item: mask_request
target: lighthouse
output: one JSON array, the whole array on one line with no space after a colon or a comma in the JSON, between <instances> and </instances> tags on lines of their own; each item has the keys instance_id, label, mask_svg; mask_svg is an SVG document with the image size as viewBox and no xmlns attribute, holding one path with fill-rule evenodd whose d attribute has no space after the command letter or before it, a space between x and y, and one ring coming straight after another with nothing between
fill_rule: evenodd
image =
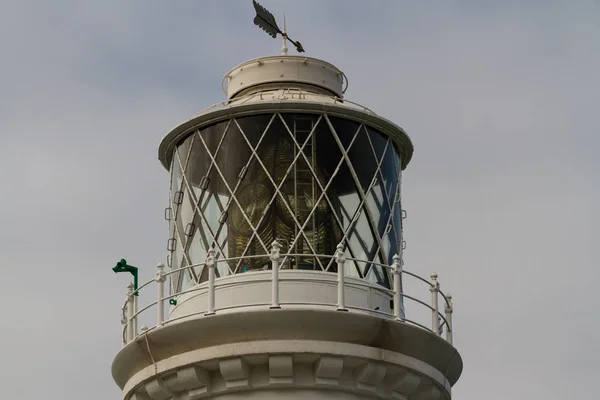
<instances>
[{"instance_id":1,"label":"lighthouse","mask_svg":"<svg viewBox=\"0 0 600 400\"><path fill-rule=\"evenodd\" d=\"M157 265L154 279L138 285L137 269L121 259L114 272L131 272L137 278L128 288L121 313L122 347L113 361L112 374L125 400L262 399L389 399L432 400L451 399L451 389L462 373L462 359L453 344L452 298L442 291L436 274L422 273L422 266L405 267L402 257L404 246L401 176L410 161L414 148L404 129L344 96L349 82L343 71L329 62L304 55L303 45L290 39L284 28L280 30L269 12L255 3L258 25L274 36L280 34L283 40L282 54L255 58L235 66L223 78L224 99L169 131L159 145L159 160L169 173L170 191L164 218L169 222L166 261ZM404 310L409 303L424 310L427 317L419 319ZM410 278L421 285L421 291L405 292L404 285ZM299 54L288 54L287 42L291 42Z\"/></svg>"}]
</instances>

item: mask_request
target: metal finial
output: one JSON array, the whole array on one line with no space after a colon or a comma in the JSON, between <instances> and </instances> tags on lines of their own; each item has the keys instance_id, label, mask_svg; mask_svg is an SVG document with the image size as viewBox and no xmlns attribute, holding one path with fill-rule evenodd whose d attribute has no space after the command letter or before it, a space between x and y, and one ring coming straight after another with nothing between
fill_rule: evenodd
<instances>
[{"instance_id":1,"label":"metal finial","mask_svg":"<svg viewBox=\"0 0 600 400\"><path fill-rule=\"evenodd\" d=\"M287 55L288 51L287 44L286 25L285 13L283 13L283 21L282 40L282 44L281 55Z\"/></svg>"}]
</instances>

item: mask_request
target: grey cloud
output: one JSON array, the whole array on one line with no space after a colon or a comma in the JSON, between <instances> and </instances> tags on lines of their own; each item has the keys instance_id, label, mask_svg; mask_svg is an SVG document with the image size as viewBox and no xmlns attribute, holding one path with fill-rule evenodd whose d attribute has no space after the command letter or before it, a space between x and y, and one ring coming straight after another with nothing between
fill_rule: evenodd
<instances>
[{"instance_id":1,"label":"grey cloud","mask_svg":"<svg viewBox=\"0 0 600 400\"><path fill-rule=\"evenodd\" d=\"M455 296L456 343L465 361L465 372L452 394L457 398L476 399L593 397L600 358L597 309L600 299L595 288L600 277L593 254L598 240L599 164L597 160L600 51L600 7L593 3L539 2L506 2L492 8L471 1L443 5L418 2L361 2L263 1L274 12L286 11L290 33L303 42L308 55L321 57L341 67L350 77L349 99L363 103L407 129L416 147L414 158L404 175L404 207L408 210L406 268L424 275L437 270L443 287ZM151 279L155 264L166 257L167 226L162 216L168 194L168 176L155 157L161 135L205 106L221 100L220 81L229 68L246 59L278 52L280 44L253 27L251 2L182 1L175 4L137 0L125 2L16 2L0 5L0 132L2 197L0 201L0 252L4 264L0 298L5 305L2 334L4 397L30 397L103 399L120 395L110 376L110 363L119 346L119 312L127 280L109 270L123 256L142 269L142 280ZM32 373L39 383L31 386Z\"/></svg>"}]
</instances>

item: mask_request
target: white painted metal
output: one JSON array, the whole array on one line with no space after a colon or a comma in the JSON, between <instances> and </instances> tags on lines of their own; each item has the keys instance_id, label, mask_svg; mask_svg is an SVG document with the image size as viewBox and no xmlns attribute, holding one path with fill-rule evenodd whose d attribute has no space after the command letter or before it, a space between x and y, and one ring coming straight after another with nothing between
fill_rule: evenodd
<instances>
[{"instance_id":1,"label":"white painted metal","mask_svg":"<svg viewBox=\"0 0 600 400\"><path fill-rule=\"evenodd\" d=\"M248 94L264 91L264 85L271 84L280 84L284 82L289 85L303 88L307 91L315 91L319 93L327 93L343 98L345 74L337 68L331 64L315 58L291 55L280 55L259 58L247 61L235 67L225 76L224 80L227 84L227 91L228 99L232 99L241 92Z\"/></svg>"},{"instance_id":2,"label":"white painted metal","mask_svg":"<svg viewBox=\"0 0 600 400\"><path fill-rule=\"evenodd\" d=\"M155 280L157 284L157 326L162 326L164 319L164 282L166 281L166 277L164 275L164 264L160 262L157 266L156 276Z\"/></svg>"},{"instance_id":3,"label":"white painted metal","mask_svg":"<svg viewBox=\"0 0 600 400\"><path fill-rule=\"evenodd\" d=\"M269 114L283 112L294 112L323 114L325 108L327 115L360 122L378 129L383 134L388 136L400 153L401 164L403 170L412 158L413 147L409 138L402 128L387 119L377 115L369 109L351 101L334 96L308 92L306 90L289 88L287 83L282 83L283 88L277 88L229 100L222 101L197 113L194 117L171 130L163 139L159 146L159 159L165 168L170 169L174 148L186 137L200 126L204 126L238 116L261 114Z\"/></svg>"},{"instance_id":4,"label":"white painted metal","mask_svg":"<svg viewBox=\"0 0 600 400\"><path fill-rule=\"evenodd\" d=\"M134 287L133 283L130 282L127 287L128 291L127 292L127 304L126 308L127 312L127 328L126 326L127 331L126 338L127 342L130 342L136 336L135 327L136 319L135 321L134 317L136 313L135 306L135 297L133 293Z\"/></svg>"},{"instance_id":5,"label":"white painted metal","mask_svg":"<svg viewBox=\"0 0 600 400\"><path fill-rule=\"evenodd\" d=\"M338 275L316 271L298 270L279 270L279 284L280 298L278 304L281 309L303 307L334 310L339 309L339 300L340 288ZM267 309L272 307L272 294L273 278L272 271L259 271L233 275L217 279L214 286L216 302L212 313L218 314L244 311L254 309ZM345 277L343 308L354 312L393 318L390 303L393 294L389 289L354 278ZM196 313L203 314L209 312L206 306L210 291L209 282L204 282L177 296L177 305L171 308L168 319L165 323Z\"/></svg>"},{"instance_id":6,"label":"white painted metal","mask_svg":"<svg viewBox=\"0 0 600 400\"><path fill-rule=\"evenodd\" d=\"M282 39L282 44L281 55L285 56L288 52L287 43L287 41L286 24L285 13L283 16L283 20Z\"/></svg>"},{"instance_id":7,"label":"white painted metal","mask_svg":"<svg viewBox=\"0 0 600 400\"><path fill-rule=\"evenodd\" d=\"M134 291L134 295L132 295L132 305L133 303L132 312L132 337L133 337L137 336L138 332L138 320L137 316L138 312L138 299L139 297L137 291Z\"/></svg>"},{"instance_id":8,"label":"white painted metal","mask_svg":"<svg viewBox=\"0 0 600 400\"><path fill-rule=\"evenodd\" d=\"M158 264L155 278L142 286L156 284L156 299L138 311L132 284L129 288L122 318L124 346L113 362L113 378L123 390L125 400L235 399L360 399L449 400L452 387L462 372L462 361L453 346L452 297L443 295L435 273L429 281L404 269L402 226L396 235L398 252L391 260L385 257L383 235L376 233L372 239L384 264L368 259L356 259L346 254L344 244L349 241L347 230L334 254L318 254L304 230L310 216L302 224L285 203L299 233L288 241L283 255L279 241L262 240L256 227L235 195L239 184L227 180L209 149L225 147L225 134L230 128L246 140L251 158L239 173L244 174L252 158L273 187L272 202L283 196L281 183L273 178L236 118L260 114L271 114L270 123L282 123L295 146L301 148L295 137L295 128L287 126L282 113L311 113L331 129L333 138L340 146L341 140L330 119L340 118L358 122L358 132L343 132L354 141L362 129L374 128L387 138L382 155L378 155L369 138L376 165L376 177L385 180L381 171L387 146L398 153L399 176L412 157L412 144L403 130L370 110L342 98L348 81L339 69L328 63L314 58L288 55L284 36L282 55L258 58L238 65L226 75L228 99L206 110L172 130L161 143L158 157L168 169L172 163L183 171L199 161L191 157L192 146L207 150L206 161L221 180L227 201L219 207L227 211L233 203L250 227L249 236L258 238L260 250L248 255L249 241L241 257L227 258L226 246L219 241L219 231L213 231L202 209L205 180L194 188L185 176L171 177L169 213L173 248L180 249L182 259L169 263L170 270L165 273L163 264ZM189 214L198 219L203 231L213 243L201 257L207 256L204 262L194 265L188 252L193 236L181 231L176 218L187 194L191 203ZM303 161L312 175L313 205L324 201L333 210L332 200L326 195L333 178L324 183L318 181L312 157L299 150L295 158ZM389 275L385 285L370 282L367 276L350 276L348 267L355 262L376 266ZM293 251L298 240L303 240L322 270L287 269L291 259L308 256ZM367 202L376 179L363 187L344 147L339 146L352 180L356 185L359 208ZM403 293L403 277L415 278L426 284L431 296L431 302L418 299L419 293ZM140 315L156 305L157 324L138 335L137 324ZM202 129L217 122L227 126L219 143L212 143L200 133ZM267 260L263 268L241 273L241 261L253 257ZM404 300L424 308L425 322L404 313ZM174 156L174 151L191 134L195 139L184 154ZM169 295L164 295L164 283L168 277L174 282ZM444 316L438 311L438 294L445 299ZM377 222L365 206L365 216L372 227ZM165 318L163 301L171 299L173 304ZM399 186L389 211L401 200ZM280 181L297 177L289 169ZM192 282L188 288L179 289L184 278ZM341 217L334 215L335 223L342 227ZM440 327L446 330L445 340L441 336ZM267 133L268 127L260 135L259 143ZM317 200L315 187L323 194ZM394 223L391 213L386 226ZM335 266L337 274L327 272Z\"/></svg>"},{"instance_id":9,"label":"white painted metal","mask_svg":"<svg viewBox=\"0 0 600 400\"><path fill-rule=\"evenodd\" d=\"M273 309L280 308L279 299L279 269L280 249L281 247L276 240L272 244L272 249L270 258L272 263L271 267L272 269L272 301L271 308Z\"/></svg>"},{"instance_id":10,"label":"white painted metal","mask_svg":"<svg viewBox=\"0 0 600 400\"><path fill-rule=\"evenodd\" d=\"M206 312L207 316L208 315L214 314L215 306L215 260L214 256L215 252L214 249L210 249L206 264L209 270L208 283L208 306Z\"/></svg>"},{"instance_id":11,"label":"white painted metal","mask_svg":"<svg viewBox=\"0 0 600 400\"><path fill-rule=\"evenodd\" d=\"M437 274L431 274L431 285L430 290L431 294L432 322L432 329L435 334L438 334L439 330L439 320L440 318L438 308L438 301L439 283L437 280Z\"/></svg>"},{"instance_id":12,"label":"white painted metal","mask_svg":"<svg viewBox=\"0 0 600 400\"><path fill-rule=\"evenodd\" d=\"M345 264L346 258L343 243L339 243L337 247L336 257L335 257L337 264L337 275L338 301L337 306L338 310L342 311L346 311L345 300Z\"/></svg>"},{"instance_id":13,"label":"white painted metal","mask_svg":"<svg viewBox=\"0 0 600 400\"><path fill-rule=\"evenodd\" d=\"M400 257L397 253L393 258L393 279L394 301L394 316L397 321L402 320L402 312L401 305L403 302L401 296L401 281L402 267Z\"/></svg>"},{"instance_id":14,"label":"white painted metal","mask_svg":"<svg viewBox=\"0 0 600 400\"><path fill-rule=\"evenodd\" d=\"M447 327L446 328L446 339L449 343L453 344L453 338L452 315L453 311L452 296L449 294L447 294L446 297L447 300L445 308L445 314Z\"/></svg>"},{"instance_id":15,"label":"white painted metal","mask_svg":"<svg viewBox=\"0 0 600 400\"><path fill-rule=\"evenodd\" d=\"M424 323L406 318L403 305L404 298L426 307L433 313L434 307L415 297L401 291L391 290L368 282L362 279L345 276L340 280L338 274L334 275L315 271L287 270L278 272L279 291L283 286L284 294L283 305L287 307L309 306L321 309L338 309L341 280L344 284L344 308L353 312L365 313L386 318L397 319L397 311L401 321L420 327L433 333L436 328L433 321L429 327ZM272 287L273 277L266 271L231 275L220 278L211 285L210 280L186 290L163 298L163 301L172 298L177 299L176 305L170 308L168 319L162 324L169 324L187 316L234 312L253 309L261 309L272 304ZM128 311L133 296L128 291L123 309L123 315L129 315L128 320L135 321L145 311L158 304L158 300L146 306L136 314ZM415 278L426 284L430 292L432 287L429 281L393 264L387 267L393 272ZM127 329L124 333L124 341L129 342L136 338ZM236 259L222 259L212 262L213 268L219 263L228 263ZM140 286L140 290L153 283L160 285L155 278ZM336 253L331 259L343 261L349 259L342 253L344 259L339 258L340 253ZM451 322L438 312L438 322L441 317L451 328ZM172 270L162 275L164 279L180 270ZM299 255L295 254L280 254L279 258ZM335 295L327 288L338 287ZM394 278L394 286L398 286L399 278ZM346 301L346 293L350 295L350 302ZM209 268L210 256L205 264ZM199 265L192 265L186 268L195 268ZM451 297L445 296L451 305ZM437 293L444 295L438 287ZM208 310L212 302L212 313ZM126 324L127 319L123 319L121 323ZM389 300L394 301L390 308Z\"/></svg>"},{"instance_id":16,"label":"white painted metal","mask_svg":"<svg viewBox=\"0 0 600 400\"><path fill-rule=\"evenodd\" d=\"M121 323L122 341L122 345L125 346L129 341L128 333L129 335L128 327L128 323L129 313L128 309L129 299L129 288L126 293L125 305L123 307L121 311Z\"/></svg>"}]
</instances>

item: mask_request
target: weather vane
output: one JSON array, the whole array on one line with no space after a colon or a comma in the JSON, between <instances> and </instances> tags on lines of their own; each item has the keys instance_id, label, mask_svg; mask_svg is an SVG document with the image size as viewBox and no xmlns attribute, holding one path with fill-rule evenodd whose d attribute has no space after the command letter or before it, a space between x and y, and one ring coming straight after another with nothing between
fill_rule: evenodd
<instances>
[{"instance_id":1,"label":"weather vane","mask_svg":"<svg viewBox=\"0 0 600 400\"><path fill-rule=\"evenodd\" d=\"M300 42L292 40L286 33L285 20L285 16L284 14L283 31L279 28L273 15L273 14L254 0L252 1L257 14L254 19L254 23L268 33L271 37L276 38L277 34L281 34L283 41L282 54L287 54L286 40L289 40L295 47L297 51L301 53L305 51Z\"/></svg>"}]
</instances>

